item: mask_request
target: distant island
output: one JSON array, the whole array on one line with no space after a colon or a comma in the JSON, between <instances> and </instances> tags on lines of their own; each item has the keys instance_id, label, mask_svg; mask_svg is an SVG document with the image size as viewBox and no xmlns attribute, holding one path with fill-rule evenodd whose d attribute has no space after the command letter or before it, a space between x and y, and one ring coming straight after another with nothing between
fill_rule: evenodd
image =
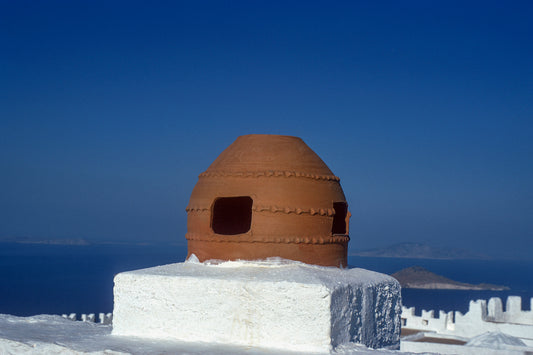
<instances>
[{"instance_id":1,"label":"distant island","mask_svg":"<svg viewBox=\"0 0 533 355\"><path fill-rule=\"evenodd\" d=\"M453 248L434 247L419 243L400 243L391 246L366 250L349 254L353 256L399 258L409 258L432 259L488 259L489 257L480 253L474 253L463 249Z\"/></svg>"},{"instance_id":2,"label":"distant island","mask_svg":"<svg viewBox=\"0 0 533 355\"><path fill-rule=\"evenodd\" d=\"M399 281L402 288L431 289L469 290L487 290L496 291L509 290L509 288L505 286L495 285L482 283L476 285L455 281L429 271L422 267L418 266L414 266L399 271L390 275Z\"/></svg>"},{"instance_id":3,"label":"distant island","mask_svg":"<svg viewBox=\"0 0 533 355\"><path fill-rule=\"evenodd\" d=\"M30 237L26 236L22 237L4 237L0 236L0 243L18 244L41 245L76 246L85 246L108 245L125 245L148 246L160 246L164 245L175 246L186 246L186 240L182 241L171 240L170 242L160 241L150 241L128 240L123 240L87 239L79 237L80 238L48 238Z\"/></svg>"},{"instance_id":4,"label":"distant island","mask_svg":"<svg viewBox=\"0 0 533 355\"><path fill-rule=\"evenodd\" d=\"M69 245L86 246L91 244L88 241L82 238L73 238L51 239L40 239L25 237L20 237L16 238L12 237L10 238L1 238L0 241L2 243L8 243L31 244L35 244L58 245Z\"/></svg>"}]
</instances>

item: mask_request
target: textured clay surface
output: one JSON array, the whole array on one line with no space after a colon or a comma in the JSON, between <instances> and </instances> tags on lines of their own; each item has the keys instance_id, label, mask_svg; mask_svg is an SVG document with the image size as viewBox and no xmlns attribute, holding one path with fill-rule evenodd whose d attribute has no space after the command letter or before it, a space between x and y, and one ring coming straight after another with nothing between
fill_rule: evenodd
<instances>
[{"instance_id":1,"label":"textured clay surface","mask_svg":"<svg viewBox=\"0 0 533 355\"><path fill-rule=\"evenodd\" d=\"M188 255L194 254L202 261L210 259L229 260L252 260L279 257L325 266L346 266L347 261L348 229L349 214L345 197L338 179L323 161L300 138L274 135L247 135L240 137L220 154L207 170L201 174L192 194L187 208L188 218Z\"/></svg>"}]
</instances>

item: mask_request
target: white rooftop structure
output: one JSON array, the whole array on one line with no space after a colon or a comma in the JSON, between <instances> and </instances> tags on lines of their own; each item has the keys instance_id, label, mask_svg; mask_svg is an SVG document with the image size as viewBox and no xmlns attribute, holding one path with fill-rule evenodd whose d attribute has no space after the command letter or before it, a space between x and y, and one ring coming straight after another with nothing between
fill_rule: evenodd
<instances>
[{"instance_id":1,"label":"white rooftop structure","mask_svg":"<svg viewBox=\"0 0 533 355\"><path fill-rule=\"evenodd\" d=\"M245 261L210 263L202 263L191 261L122 273L115 277L115 306L113 314L113 335L194 342L204 342L308 352L329 352L342 345L359 343L372 348L399 348L401 298L399 284L393 277L362 269L341 269L333 267L322 267L280 259L273 259L265 261Z\"/></svg>"}]
</instances>

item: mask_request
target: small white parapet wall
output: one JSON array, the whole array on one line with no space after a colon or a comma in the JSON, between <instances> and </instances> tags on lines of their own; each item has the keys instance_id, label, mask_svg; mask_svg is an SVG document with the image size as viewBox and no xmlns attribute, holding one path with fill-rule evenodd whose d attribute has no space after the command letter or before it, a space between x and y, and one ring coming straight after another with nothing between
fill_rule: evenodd
<instances>
[{"instance_id":1,"label":"small white parapet wall","mask_svg":"<svg viewBox=\"0 0 533 355\"><path fill-rule=\"evenodd\" d=\"M279 259L257 262L239 262L202 263L191 261L122 273L115 276L113 324L112 335L230 344L309 352L329 352L338 346L353 343L360 343L373 348L399 348L400 318L401 305L400 286L393 277L362 269L344 269L316 266Z\"/></svg>"},{"instance_id":2,"label":"small white parapet wall","mask_svg":"<svg viewBox=\"0 0 533 355\"><path fill-rule=\"evenodd\" d=\"M112 322L112 317L113 319L112 313L99 313L98 316L98 323L103 324L111 324ZM97 321L96 317L94 313L90 313L92 314L81 314L80 320L84 322L89 322L94 323ZM75 313L71 313L69 314L62 314L62 317L73 321L77 321L77 314Z\"/></svg>"},{"instance_id":3,"label":"small white parapet wall","mask_svg":"<svg viewBox=\"0 0 533 355\"><path fill-rule=\"evenodd\" d=\"M437 333L455 335L470 338L486 332L501 332L521 339L527 346L533 346L533 297L530 301L532 306L529 311L522 311L521 298L517 296L509 296L506 305L506 310L503 312L503 305L500 298L491 298L488 302L484 300L470 301L468 312L464 315L460 312L456 311L448 312L439 311L438 317L435 316L435 312L423 310L420 316L415 315L415 307L402 307L401 321L403 328L414 329L424 331L432 331Z\"/></svg>"}]
</instances>

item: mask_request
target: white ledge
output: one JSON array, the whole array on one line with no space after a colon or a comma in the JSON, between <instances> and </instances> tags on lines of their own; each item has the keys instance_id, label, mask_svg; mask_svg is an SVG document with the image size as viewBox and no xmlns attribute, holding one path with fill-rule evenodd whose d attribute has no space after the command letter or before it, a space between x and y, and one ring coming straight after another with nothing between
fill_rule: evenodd
<instances>
[{"instance_id":1,"label":"white ledge","mask_svg":"<svg viewBox=\"0 0 533 355\"><path fill-rule=\"evenodd\" d=\"M344 269L316 266L279 259L273 259L261 262L235 262L209 263L187 262L122 273L115 277L115 306L113 314L113 335L133 336L194 342L196 341L273 348L298 351L327 352L342 344L359 343L375 348L399 346L400 318L400 288L398 282L389 276L362 269Z\"/></svg>"}]
</instances>

